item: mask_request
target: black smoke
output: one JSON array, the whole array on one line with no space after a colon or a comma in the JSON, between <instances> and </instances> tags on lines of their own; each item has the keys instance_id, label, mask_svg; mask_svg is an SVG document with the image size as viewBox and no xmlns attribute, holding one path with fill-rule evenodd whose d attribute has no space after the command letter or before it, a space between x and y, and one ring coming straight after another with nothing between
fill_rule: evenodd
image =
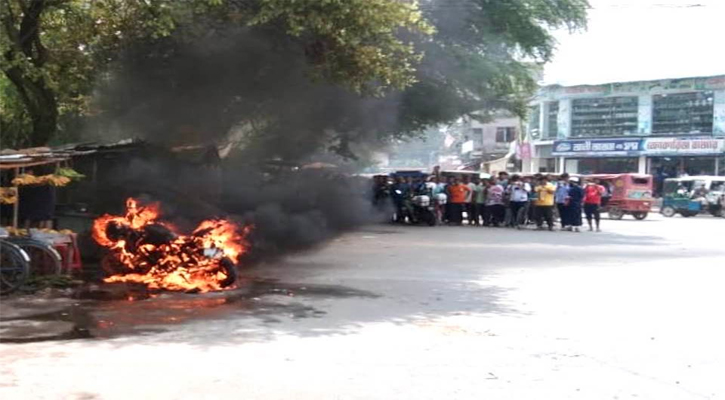
<instances>
[{"instance_id":1,"label":"black smoke","mask_svg":"<svg viewBox=\"0 0 725 400\"><path fill-rule=\"evenodd\" d=\"M367 97L314 78L306 47L296 39L274 29L228 26L218 27L207 35L191 40L180 33L161 41L138 43L124 52L109 80L100 84L96 104L103 114L99 119L101 132L115 126L151 142L165 145L234 142L242 151L238 154L248 160L262 161L280 159L290 162L301 162L322 151L353 157L350 148L356 144L382 147L391 133L399 131L399 96L394 94L381 98Z\"/></svg>"},{"instance_id":2,"label":"black smoke","mask_svg":"<svg viewBox=\"0 0 725 400\"><path fill-rule=\"evenodd\" d=\"M162 219L171 223L182 232L189 232L203 220L211 218L224 218L233 220L241 226L252 226L248 238L251 250L244 256L243 263L266 261L296 251L311 248L341 233L365 224L380 222L386 217L371 206L372 188L369 179L342 174L335 169L302 169L288 168L270 173L250 164L246 167L190 163L165 152L154 145L136 154L129 154L125 161L115 163L105 174L105 182L99 186L95 211L99 213L123 214L126 197L136 197L142 205L157 202L161 203Z\"/></svg>"},{"instance_id":3,"label":"black smoke","mask_svg":"<svg viewBox=\"0 0 725 400\"><path fill-rule=\"evenodd\" d=\"M144 201L161 201L168 219L182 228L193 227L199 220L217 216L231 218L253 227L250 235L251 249L246 261L258 261L314 246L342 232L384 218L372 209L371 181L342 174L342 168L304 169L303 165L316 161L327 161L342 166L354 155L351 150L355 148L375 149L385 146L390 135L399 129L399 95L373 99L314 78L308 45L272 27L246 27L229 23L210 25L206 33L199 35L181 29L169 38L137 43L127 49L111 71L107 80L99 84L95 104L101 112L93 131L102 139L112 131L120 131L122 136L137 136L147 141L154 150L117 167L108 183L109 190L101 208L118 209L127 195L141 196ZM218 148L232 144L231 155L211 162L182 162L164 151L175 146L197 145Z\"/></svg>"}]
</instances>

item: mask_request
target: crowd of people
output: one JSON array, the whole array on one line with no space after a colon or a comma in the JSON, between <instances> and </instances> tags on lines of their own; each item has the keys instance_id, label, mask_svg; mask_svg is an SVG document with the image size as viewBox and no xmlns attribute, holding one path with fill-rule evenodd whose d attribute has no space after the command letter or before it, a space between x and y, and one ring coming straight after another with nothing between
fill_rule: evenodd
<instances>
[{"instance_id":1,"label":"crowd of people","mask_svg":"<svg viewBox=\"0 0 725 400\"><path fill-rule=\"evenodd\" d=\"M430 207L435 213L438 224L463 225L465 220L471 226L523 228L532 225L539 229L554 230L557 221L561 230L580 232L584 215L590 231L600 231L600 210L609 197L609 190L596 180L582 181L565 173L557 176L538 174L532 176L510 175L506 172L501 172L497 176L486 179L465 176L444 178L436 175L428 177L395 177L392 182L385 176L375 177L375 204L383 207L391 201L395 211L395 221L401 223L411 222L415 200L420 195L431 199Z\"/></svg>"}]
</instances>

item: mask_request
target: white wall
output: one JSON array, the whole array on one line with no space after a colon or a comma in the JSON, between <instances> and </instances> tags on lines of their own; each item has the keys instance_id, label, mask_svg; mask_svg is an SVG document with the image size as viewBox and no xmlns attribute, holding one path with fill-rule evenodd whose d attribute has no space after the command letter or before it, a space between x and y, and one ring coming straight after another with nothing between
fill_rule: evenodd
<instances>
[{"instance_id":1,"label":"white wall","mask_svg":"<svg viewBox=\"0 0 725 400\"><path fill-rule=\"evenodd\" d=\"M482 129L483 139L482 141L483 145L482 149L484 153L505 152L509 150L509 143L496 143L496 132L498 127L512 127L516 129L518 135L521 135L521 120L516 117L506 117L504 118L498 118L493 121L483 124L475 120L470 120L470 132L469 136L472 135L473 129Z\"/></svg>"}]
</instances>

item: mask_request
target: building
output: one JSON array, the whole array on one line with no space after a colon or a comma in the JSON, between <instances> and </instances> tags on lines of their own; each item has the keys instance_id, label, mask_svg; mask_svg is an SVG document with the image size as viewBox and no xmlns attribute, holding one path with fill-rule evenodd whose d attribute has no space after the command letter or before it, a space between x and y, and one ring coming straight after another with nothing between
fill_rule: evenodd
<instances>
[{"instance_id":1,"label":"building","mask_svg":"<svg viewBox=\"0 0 725 400\"><path fill-rule=\"evenodd\" d=\"M690 174L725 174L725 75L718 76L573 86L566 87L557 85L542 87L532 102L527 128L532 157L524 163L524 172L621 173L630 172L673 175Z\"/></svg>"},{"instance_id":2,"label":"building","mask_svg":"<svg viewBox=\"0 0 725 400\"><path fill-rule=\"evenodd\" d=\"M506 113L500 113L491 121L483 122L470 118L466 118L463 124L463 141L461 147L461 157L464 165L475 170L480 169L485 172L491 172L517 168L516 162L513 158L512 144L517 140L521 129L521 119Z\"/></svg>"}]
</instances>

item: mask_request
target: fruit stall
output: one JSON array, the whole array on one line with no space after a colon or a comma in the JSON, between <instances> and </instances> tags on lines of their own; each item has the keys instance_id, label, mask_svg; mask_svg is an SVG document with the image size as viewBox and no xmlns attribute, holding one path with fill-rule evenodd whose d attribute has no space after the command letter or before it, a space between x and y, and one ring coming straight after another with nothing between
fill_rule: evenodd
<instances>
[{"instance_id":1,"label":"fruit stall","mask_svg":"<svg viewBox=\"0 0 725 400\"><path fill-rule=\"evenodd\" d=\"M55 275L73 273L81 268L81 257L77 244L77 235L68 229L60 230L53 229L53 217L55 205L55 192L57 188L66 186L85 177L71 168L68 157L45 148L35 148L20 150L5 150L0 153L0 204L2 208L2 222L1 226L5 225L0 232L0 239L7 248L19 248L27 257L27 271L20 273L17 279L22 279L28 275ZM4 271L2 277L7 278L13 271ZM3 260L9 265L11 260Z\"/></svg>"}]
</instances>

